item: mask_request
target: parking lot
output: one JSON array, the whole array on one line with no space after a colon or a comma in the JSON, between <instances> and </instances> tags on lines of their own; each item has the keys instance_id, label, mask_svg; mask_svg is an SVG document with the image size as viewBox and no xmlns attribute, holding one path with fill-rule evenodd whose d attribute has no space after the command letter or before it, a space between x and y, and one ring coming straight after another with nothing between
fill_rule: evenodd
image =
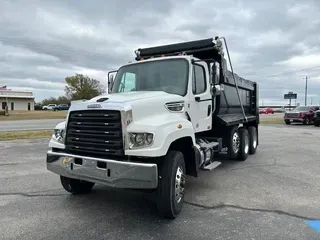
<instances>
[{"instance_id":1,"label":"parking lot","mask_svg":"<svg viewBox=\"0 0 320 240\"><path fill-rule=\"evenodd\" d=\"M163 220L157 216L153 202L154 196L133 191L113 190L101 185L96 185L90 194L73 196L64 191L60 184L58 176L46 170L45 159L47 140L30 140L7 142L0 142L0 239L107 239L235 239L239 240L258 239L309 239L320 239L320 233L308 227L306 221L312 219L320 219L320 198L319 129L312 126L294 125L290 126L280 125L260 125L260 145L256 154L250 157L244 162L237 162L226 160L216 169L211 172L202 172L199 178L188 178L188 186L184 209L179 217L173 221Z\"/></svg>"}]
</instances>

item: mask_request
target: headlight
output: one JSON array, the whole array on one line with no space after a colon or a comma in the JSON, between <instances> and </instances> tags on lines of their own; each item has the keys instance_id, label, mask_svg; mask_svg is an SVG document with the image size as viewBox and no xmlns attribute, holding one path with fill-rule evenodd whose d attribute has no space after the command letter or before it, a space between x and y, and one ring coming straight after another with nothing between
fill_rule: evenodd
<instances>
[{"instance_id":1,"label":"headlight","mask_svg":"<svg viewBox=\"0 0 320 240\"><path fill-rule=\"evenodd\" d=\"M54 134L53 134L55 139L60 142L63 142L65 137L65 130L63 129L54 129Z\"/></svg>"},{"instance_id":2,"label":"headlight","mask_svg":"<svg viewBox=\"0 0 320 240\"><path fill-rule=\"evenodd\" d=\"M132 148L143 147L148 146L152 144L154 140L154 134L152 133L129 133L129 140L130 142L129 146L130 150Z\"/></svg>"}]
</instances>

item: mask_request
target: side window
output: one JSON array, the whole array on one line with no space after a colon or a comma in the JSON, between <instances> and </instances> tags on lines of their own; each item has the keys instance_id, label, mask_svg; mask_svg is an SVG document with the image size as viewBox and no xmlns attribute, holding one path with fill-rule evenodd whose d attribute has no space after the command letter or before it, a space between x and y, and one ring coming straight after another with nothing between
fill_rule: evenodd
<instances>
[{"instance_id":1,"label":"side window","mask_svg":"<svg viewBox=\"0 0 320 240\"><path fill-rule=\"evenodd\" d=\"M120 85L119 86L119 92L124 92L135 91L136 81L136 75L133 73L127 72L123 74Z\"/></svg>"},{"instance_id":2,"label":"side window","mask_svg":"<svg viewBox=\"0 0 320 240\"><path fill-rule=\"evenodd\" d=\"M205 70L202 66L194 64L193 71L193 80L192 89L194 94L199 94L205 92L206 88L206 81L205 74Z\"/></svg>"}]
</instances>

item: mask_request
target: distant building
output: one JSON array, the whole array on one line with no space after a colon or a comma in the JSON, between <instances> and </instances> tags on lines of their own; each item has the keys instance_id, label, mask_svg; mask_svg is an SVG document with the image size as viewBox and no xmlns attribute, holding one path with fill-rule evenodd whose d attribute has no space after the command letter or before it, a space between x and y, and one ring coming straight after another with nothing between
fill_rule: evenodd
<instances>
[{"instance_id":1,"label":"distant building","mask_svg":"<svg viewBox=\"0 0 320 240\"><path fill-rule=\"evenodd\" d=\"M0 87L0 109L5 109L7 105L8 106L8 110L10 111L16 110L20 110L33 111L34 109L34 97L32 92L28 91L14 91L10 89L7 88L7 86L2 86L4 87Z\"/></svg>"}]
</instances>

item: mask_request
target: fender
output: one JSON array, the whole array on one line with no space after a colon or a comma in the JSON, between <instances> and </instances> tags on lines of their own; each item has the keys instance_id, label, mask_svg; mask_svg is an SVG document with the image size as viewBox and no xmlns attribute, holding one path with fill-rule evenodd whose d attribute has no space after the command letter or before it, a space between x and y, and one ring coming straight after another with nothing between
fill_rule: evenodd
<instances>
[{"instance_id":1,"label":"fender","mask_svg":"<svg viewBox=\"0 0 320 240\"><path fill-rule=\"evenodd\" d=\"M191 137L194 145L195 143L195 138L194 131L192 123L185 119L184 115L180 114L174 114L171 113L167 114L154 116L136 122L132 122L127 129L128 132L147 132L154 133L154 141L152 145L147 147L143 147L139 148L126 150L124 154L131 156L154 157L158 157L166 155L171 143L178 139L185 137Z\"/></svg>"}]
</instances>

